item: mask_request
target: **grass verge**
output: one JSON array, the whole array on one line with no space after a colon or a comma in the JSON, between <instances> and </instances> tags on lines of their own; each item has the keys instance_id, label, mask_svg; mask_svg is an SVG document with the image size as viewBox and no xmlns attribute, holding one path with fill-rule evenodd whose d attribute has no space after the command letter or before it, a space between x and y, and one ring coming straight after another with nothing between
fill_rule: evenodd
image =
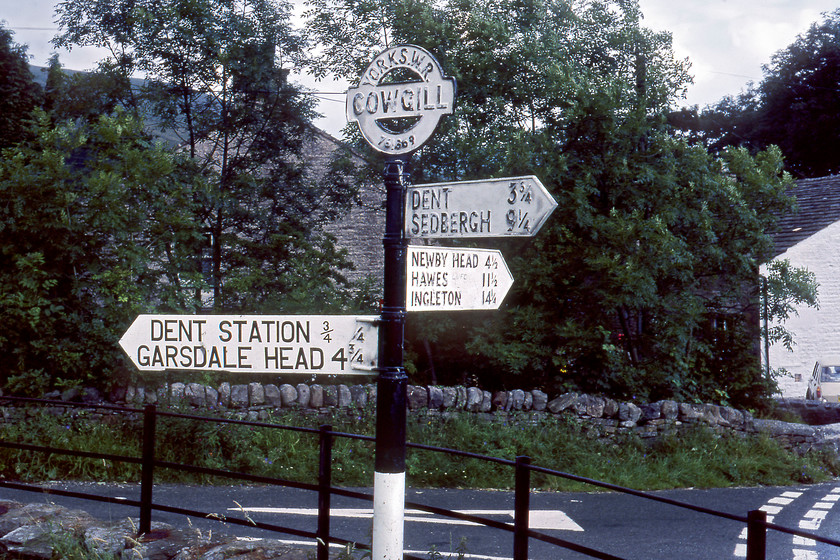
<instances>
[{"instance_id":1,"label":"grass verge","mask_svg":"<svg viewBox=\"0 0 840 560\"><path fill-rule=\"evenodd\" d=\"M699 488L756 485L784 485L825 481L840 473L838 458L825 453L811 452L803 456L784 450L779 444L762 436L718 435L700 426L650 441L629 435L611 442L592 437L583 425L572 419L550 417L535 423L514 416L510 422L489 422L466 415L453 418L409 418L407 429L410 442L463 450L508 459L529 454L533 464L618 485L645 490L691 487ZM293 431L161 417L158 421L156 454L158 459L267 476L314 482L317 474L317 436ZM141 419L116 418L93 419L86 413L62 417L44 412L29 415L24 421L0 425L1 440L112 454L140 456ZM101 481L139 481L139 466L127 463L0 449L0 476L7 479L34 481L65 479ZM407 484L418 487L512 488L514 469L493 463L411 448L407 453ZM373 478L374 443L337 437L333 451L333 480L336 485L371 486ZM374 435L375 416L350 410L325 416L284 413L273 417L270 421L286 425L315 427L330 423L335 431ZM548 490L593 490L597 488L561 478L534 474L531 487ZM156 482L226 483L221 479L157 468Z\"/></svg>"}]
</instances>

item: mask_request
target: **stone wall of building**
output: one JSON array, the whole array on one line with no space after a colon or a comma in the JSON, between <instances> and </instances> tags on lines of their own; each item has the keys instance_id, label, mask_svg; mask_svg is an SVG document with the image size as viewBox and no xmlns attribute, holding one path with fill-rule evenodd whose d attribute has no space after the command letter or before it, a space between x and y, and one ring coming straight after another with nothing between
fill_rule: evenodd
<instances>
[{"instance_id":1,"label":"stone wall of building","mask_svg":"<svg viewBox=\"0 0 840 560\"><path fill-rule=\"evenodd\" d=\"M345 215L336 221L324 224L324 230L336 237L338 246L347 250L349 258L355 269L345 274L349 280L356 281L372 278L377 285L382 283L384 264L384 257L382 241L385 224L385 211L383 205L385 196L383 183L362 185L356 201ZM308 177L315 182L321 180L328 169L331 158L337 154L346 155L355 167L362 167L367 163L361 154L355 151L349 146L318 129L313 128L303 149L302 158L306 163Z\"/></svg>"}]
</instances>

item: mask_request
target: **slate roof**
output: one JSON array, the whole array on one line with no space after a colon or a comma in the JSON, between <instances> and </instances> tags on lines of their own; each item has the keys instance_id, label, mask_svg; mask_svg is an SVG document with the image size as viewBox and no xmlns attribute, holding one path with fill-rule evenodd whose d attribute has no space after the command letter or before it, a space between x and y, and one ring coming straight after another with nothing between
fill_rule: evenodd
<instances>
[{"instance_id":1,"label":"slate roof","mask_svg":"<svg viewBox=\"0 0 840 560\"><path fill-rule=\"evenodd\" d=\"M798 210L781 217L775 232L772 234L775 244L774 256L780 255L795 245L835 222L840 221L840 175L834 175L823 177L798 180L789 194L796 197Z\"/></svg>"}]
</instances>

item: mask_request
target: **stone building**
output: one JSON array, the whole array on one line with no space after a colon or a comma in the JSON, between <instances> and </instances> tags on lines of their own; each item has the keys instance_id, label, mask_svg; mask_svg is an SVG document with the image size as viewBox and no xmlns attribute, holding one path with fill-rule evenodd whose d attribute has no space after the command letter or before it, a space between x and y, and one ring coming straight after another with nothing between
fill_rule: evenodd
<instances>
[{"instance_id":1,"label":"stone building","mask_svg":"<svg viewBox=\"0 0 840 560\"><path fill-rule=\"evenodd\" d=\"M339 246L348 250L350 258L356 269L345 274L351 280L361 280L370 276L380 285L383 273L383 258L382 237L384 233L385 213L383 206L384 196L384 188L381 182L373 185L364 185L359 195L357 202L344 218L336 222L325 224L323 229L337 238ZM307 168L309 177L315 180L322 178L328 169L330 159L337 153L345 153L358 168L366 164L365 156L348 145L312 125L301 155L303 162ZM184 140L178 132L171 130L161 130L156 127L152 118L148 118L152 133L166 144L172 147L182 146ZM34 81L43 87L46 85L47 68L33 65L29 65ZM139 79L131 79L135 87L140 87L143 81ZM62 69L69 75L79 73L74 70Z\"/></svg>"},{"instance_id":2,"label":"stone building","mask_svg":"<svg viewBox=\"0 0 840 560\"><path fill-rule=\"evenodd\" d=\"M360 189L358 201L342 219L324 225L324 230L336 237L339 246L346 249L356 269L345 274L351 280L360 280L370 277L379 285L382 281L384 264L382 240L385 224L385 210L383 206L385 198L384 184L380 183L366 184ZM369 163L362 154L318 128L312 126L312 133L307 140L302 156L312 179L318 180L326 173L331 158L337 154L345 154L355 166L360 167Z\"/></svg>"}]
</instances>

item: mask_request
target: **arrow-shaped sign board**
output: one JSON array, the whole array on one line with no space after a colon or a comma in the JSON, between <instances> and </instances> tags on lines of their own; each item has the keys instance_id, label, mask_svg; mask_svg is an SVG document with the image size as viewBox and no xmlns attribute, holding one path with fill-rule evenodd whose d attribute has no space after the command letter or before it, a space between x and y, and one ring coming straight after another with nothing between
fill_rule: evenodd
<instances>
[{"instance_id":1,"label":"arrow-shaped sign board","mask_svg":"<svg viewBox=\"0 0 840 560\"><path fill-rule=\"evenodd\" d=\"M147 371L182 370L201 370L257 373L352 374L369 375L376 365L378 350L378 316L279 316L231 315L139 315L119 342L138 369Z\"/></svg>"},{"instance_id":2,"label":"arrow-shaped sign board","mask_svg":"<svg viewBox=\"0 0 840 560\"><path fill-rule=\"evenodd\" d=\"M406 306L408 311L490 310L497 310L513 283L513 278L499 250L421 246L409 246L407 257L407 299Z\"/></svg>"},{"instance_id":3,"label":"arrow-shaped sign board","mask_svg":"<svg viewBox=\"0 0 840 560\"><path fill-rule=\"evenodd\" d=\"M511 178L418 185L407 187L405 231L406 236L416 238L442 238L534 236L558 204L535 176L524 176Z\"/></svg>"}]
</instances>

